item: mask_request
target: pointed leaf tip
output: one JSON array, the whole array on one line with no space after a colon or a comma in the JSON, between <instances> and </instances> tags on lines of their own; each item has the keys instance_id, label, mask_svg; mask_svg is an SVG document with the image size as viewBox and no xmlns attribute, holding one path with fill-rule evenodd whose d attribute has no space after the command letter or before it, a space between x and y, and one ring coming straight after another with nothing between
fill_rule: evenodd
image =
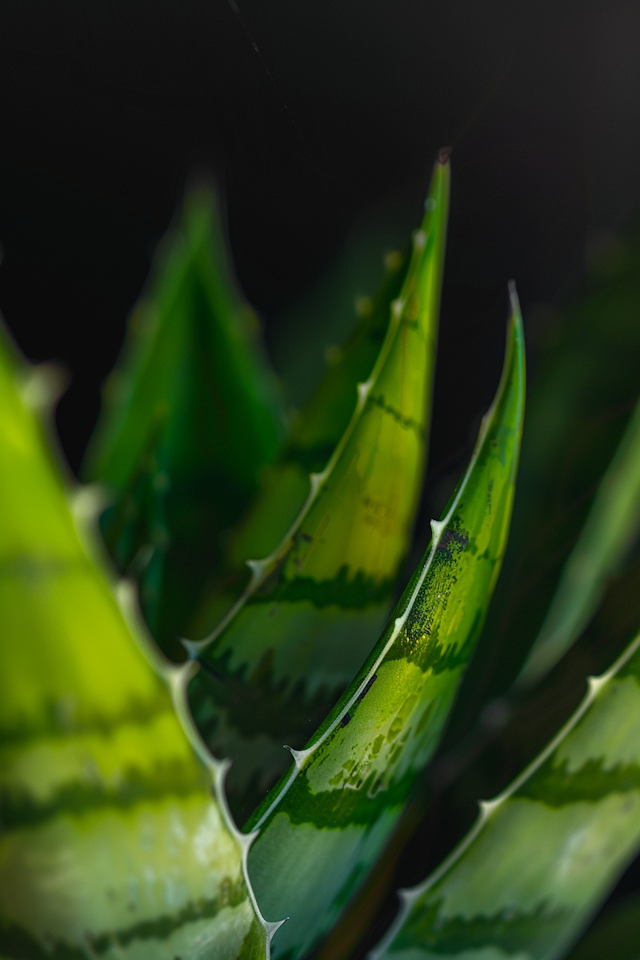
<instances>
[{"instance_id":1,"label":"pointed leaf tip","mask_svg":"<svg viewBox=\"0 0 640 960\"><path fill-rule=\"evenodd\" d=\"M263 796L256 784L272 785L289 763L280 745L286 741L299 751L361 666L388 615L399 566L408 548L423 474L430 419L433 370L446 232L449 183L447 169L437 164L428 196L435 202L420 224L425 245L414 245L400 295L386 301L386 329L379 330L371 368L349 386L351 420L320 470L310 471L306 500L280 543L269 555L260 577L252 580L230 614L201 643L199 656L205 667L190 689L191 702L214 754L223 752L225 743L234 742L237 752L228 783L239 818L246 816ZM257 734L270 746L260 753L254 748Z\"/></svg>"},{"instance_id":2,"label":"pointed leaf tip","mask_svg":"<svg viewBox=\"0 0 640 960\"><path fill-rule=\"evenodd\" d=\"M153 955L159 960L202 958L202 941L215 942L218 956L238 957L243 942L256 960L268 956L267 930L254 906L244 871L245 860L219 788L214 800L206 771L196 759L173 708L169 692L141 649L122 612L131 603L131 585L112 588L78 527L35 410L21 398L15 375L20 363L5 349L6 338L0 327L0 747L0 805L2 809L2 841L0 845L0 953L9 956L87 956L101 942L123 959L149 955L149 930L162 930L162 939L154 939ZM171 897L161 879L171 878Z\"/></svg>"},{"instance_id":3,"label":"pointed leaf tip","mask_svg":"<svg viewBox=\"0 0 640 960\"><path fill-rule=\"evenodd\" d=\"M249 823L261 828L249 858L249 868L261 906L268 916L288 912L292 919L274 946L276 952L301 957L333 922L344 905L341 889L355 891L380 851L401 814L410 792L436 747L464 671L477 642L503 556L508 533L524 409L524 346L518 316L509 324L503 374L493 405L485 418L468 469L442 519L433 523L433 539L385 630L363 668L305 748L295 757L296 763ZM486 812L496 806L489 801Z\"/></svg>"}]
</instances>

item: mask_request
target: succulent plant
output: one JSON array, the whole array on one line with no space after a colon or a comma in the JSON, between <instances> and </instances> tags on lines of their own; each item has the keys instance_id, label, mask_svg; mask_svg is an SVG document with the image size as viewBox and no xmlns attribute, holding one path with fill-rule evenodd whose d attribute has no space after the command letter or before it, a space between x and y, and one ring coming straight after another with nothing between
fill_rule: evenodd
<instances>
[{"instance_id":1,"label":"succulent plant","mask_svg":"<svg viewBox=\"0 0 640 960\"><path fill-rule=\"evenodd\" d=\"M629 561L640 525L640 413L626 405L600 448L612 462L591 464L595 490L541 538L565 537L542 589L505 599L532 540L559 450L574 427L581 391L591 391L598 336L581 348L590 361L578 363L572 341L548 346L524 435L521 497L504 575L483 633L509 537L524 417L525 365L522 320L513 284L502 376L471 457L408 584L401 582L425 470L449 196L449 161L443 153L435 166L423 217L406 255L388 256L386 277L303 409L287 417L260 341L258 323L230 278L214 193L200 188L187 196L181 221L160 251L151 283L132 316L122 360L106 388L103 415L87 455L84 486L71 480L52 440L48 419L58 388L54 369L27 365L4 333L0 342L1 557L0 722L0 957L15 960L182 960L356 956L367 920L380 902L379 868L411 833L431 761L443 739L451 761L506 723L526 740L526 697L554 687L549 675L606 605L611 579ZM375 958L489 960L563 958L640 843L640 638L633 640L626 624L603 649L618 654L535 760L527 742L524 770L481 807L476 823L424 882L403 892L397 917L370 955ZM513 636L514 684L500 684L488 668L500 653L505 621ZM624 268L603 281L627 290L633 314L636 263L631 254ZM514 625L513 610L529 609L523 634ZM637 912L629 907L621 922L631 938ZM621 330L635 346L640 338L623 322Z\"/></svg>"}]
</instances>

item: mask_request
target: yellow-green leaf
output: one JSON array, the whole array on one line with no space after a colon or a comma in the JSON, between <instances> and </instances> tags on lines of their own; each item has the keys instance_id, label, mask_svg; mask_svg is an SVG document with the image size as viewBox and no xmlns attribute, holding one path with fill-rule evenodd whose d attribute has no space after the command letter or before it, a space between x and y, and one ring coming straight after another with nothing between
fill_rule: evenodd
<instances>
[{"instance_id":1,"label":"yellow-green leaf","mask_svg":"<svg viewBox=\"0 0 640 960\"><path fill-rule=\"evenodd\" d=\"M387 938L370 960L434 960L439 957L462 960L475 957L491 960L513 957L560 960L620 872L640 847L640 640L639 636L605 675L590 679L588 694L570 720L534 763L495 799L481 804L481 812L473 829L454 852L422 885L402 893L402 909Z\"/></svg>"},{"instance_id":2,"label":"yellow-green leaf","mask_svg":"<svg viewBox=\"0 0 640 960\"><path fill-rule=\"evenodd\" d=\"M175 711L167 684L179 690L178 669L169 665L150 649L144 656L93 553L87 515L98 508L90 487L71 492L64 487L33 407L46 395L46 373L20 364L0 330L0 811L0 956L8 959L95 960L96 955L111 960L181 960L267 958L271 929L259 915L245 877L246 841L234 827L223 797L224 763L198 761ZM186 725L196 747L200 745L192 726Z\"/></svg>"},{"instance_id":3,"label":"yellow-green leaf","mask_svg":"<svg viewBox=\"0 0 640 960\"><path fill-rule=\"evenodd\" d=\"M263 913L269 917L290 916L273 943L274 957L300 958L329 929L369 871L401 815L415 782L435 749L463 673L478 639L505 549L514 492L524 406L524 344L517 298L512 290L512 309L503 374L494 403L484 420L471 462L441 521L432 521L433 540L369 659L338 704L303 750L293 750L294 765L250 820L247 829L260 831L249 853L250 876Z\"/></svg>"},{"instance_id":4,"label":"yellow-green leaf","mask_svg":"<svg viewBox=\"0 0 640 960\"><path fill-rule=\"evenodd\" d=\"M358 386L355 409L345 432L324 470L311 476L310 491L301 512L279 546L264 559L251 562L253 577L242 596L212 635L188 647L204 666L189 690L196 719L215 755L235 758L229 776L230 796L243 819L288 764L282 743L300 748L357 672L384 623L400 563L408 547L424 469L448 205L449 165L437 162L421 229L415 232L411 262L399 298L394 302L386 335L370 377Z\"/></svg>"}]
</instances>

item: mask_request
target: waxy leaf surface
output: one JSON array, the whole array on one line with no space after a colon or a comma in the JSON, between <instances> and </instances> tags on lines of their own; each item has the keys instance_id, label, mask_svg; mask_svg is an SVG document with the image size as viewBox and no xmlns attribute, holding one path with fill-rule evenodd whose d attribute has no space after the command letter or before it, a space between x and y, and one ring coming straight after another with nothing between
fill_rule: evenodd
<instances>
[{"instance_id":1,"label":"waxy leaf surface","mask_svg":"<svg viewBox=\"0 0 640 960\"><path fill-rule=\"evenodd\" d=\"M32 406L46 393L46 374L17 363L0 330L0 654L0 956L14 960L97 960L175 960L267 958L270 930L258 913L245 879L246 841L233 826L223 797L224 764L199 762L175 712L169 688L136 643L110 587L88 549L86 514L97 505L88 488L74 494L72 511ZM176 669L157 657L157 666L170 686L176 687Z\"/></svg>"},{"instance_id":2,"label":"waxy leaf surface","mask_svg":"<svg viewBox=\"0 0 640 960\"><path fill-rule=\"evenodd\" d=\"M262 912L269 918L290 917L273 942L274 957L300 958L333 923L372 866L398 820L418 776L435 749L461 677L477 641L505 549L514 490L524 404L524 346L518 305L513 291L505 364L495 402L484 420L471 463L442 520L433 522L433 540L389 623L362 670L305 749L293 752L294 766L251 819L246 828L260 831L249 853L249 871Z\"/></svg>"},{"instance_id":3,"label":"waxy leaf surface","mask_svg":"<svg viewBox=\"0 0 640 960\"><path fill-rule=\"evenodd\" d=\"M303 409L295 415L277 462L262 469L260 477L260 489L243 518L227 538L226 554L220 575L212 577L203 602L192 624L190 636L201 636L215 627L237 598L248 579L247 560L268 554L275 549L294 522L309 496L310 474L324 469L353 415L357 384L366 380L372 370L389 326L392 302L399 297L409 258L393 251L385 257L385 275L381 286L371 298L366 298L359 306L359 319L353 331L342 346L333 350L324 376Z\"/></svg>"},{"instance_id":4,"label":"waxy leaf surface","mask_svg":"<svg viewBox=\"0 0 640 960\"><path fill-rule=\"evenodd\" d=\"M203 666L189 693L196 719L215 755L234 757L229 779L230 797L242 798L236 807L245 818L288 763L283 743L301 747L359 669L384 622L400 563L408 547L424 469L448 202L449 165L437 162L422 227L414 236L412 258L399 300L395 300L383 345L369 378L358 387L356 407L345 432L323 472L311 475L311 488L302 511L280 545L265 559L251 562L253 577L247 589L213 635L188 647Z\"/></svg>"},{"instance_id":5,"label":"waxy leaf surface","mask_svg":"<svg viewBox=\"0 0 640 960\"><path fill-rule=\"evenodd\" d=\"M385 943L370 960L434 960L441 957L463 960L559 960L619 874L640 846L640 636L606 675L591 679L587 696L562 731L534 763L501 796L481 805L481 813L473 830L442 866L421 885L403 893L403 908Z\"/></svg>"},{"instance_id":6,"label":"waxy leaf surface","mask_svg":"<svg viewBox=\"0 0 640 960\"><path fill-rule=\"evenodd\" d=\"M115 499L101 520L106 541L119 570L138 581L144 617L163 648L178 660L184 655L177 638L187 632L210 574L221 562L223 533L236 523L255 492L260 468L274 459L283 435L283 418L277 405L273 379L262 353L255 316L239 298L227 270L222 236L213 194L196 190L187 197L183 218L157 262L154 281L134 312L122 361L107 387L105 413L89 455L87 477L107 484Z\"/></svg>"}]
</instances>

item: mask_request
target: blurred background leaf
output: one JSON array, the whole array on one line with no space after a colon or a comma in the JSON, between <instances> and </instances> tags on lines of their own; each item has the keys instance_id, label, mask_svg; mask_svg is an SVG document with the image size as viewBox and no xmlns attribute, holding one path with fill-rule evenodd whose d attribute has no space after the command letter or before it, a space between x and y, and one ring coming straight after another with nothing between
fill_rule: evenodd
<instances>
[{"instance_id":1,"label":"blurred background leaf","mask_svg":"<svg viewBox=\"0 0 640 960\"><path fill-rule=\"evenodd\" d=\"M187 633L211 571L222 566L224 536L237 521L257 489L260 470L274 460L284 433L284 416L279 404L275 380L263 352L257 319L238 292L229 273L220 217L213 191L202 188L188 192L179 226L168 236L158 256L154 280L133 313L122 357L106 386L103 416L89 448L86 476L104 483L114 500L100 519L106 543L120 572L139 583L141 605L149 627L162 648L176 660L184 657L178 638Z\"/></svg>"},{"instance_id":2,"label":"blurred background leaf","mask_svg":"<svg viewBox=\"0 0 640 960\"><path fill-rule=\"evenodd\" d=\"M358 672L389 615L401 564L408 551L425 469L431 415L433 378L448 211L450 171L446 156L436 162L421 224L413 236L413 249L398 299L389 302L389 289L383 290L379 314L372 313L345 352L345 364L331 370L293 428L287 472L302 481L309 467L320 466L322 471L307 475L301 501L276 470L274 497L286 497L301 509L266 556L250 557L252 578L228 614L208 636L188 643L189 652L204 667L191 682L188 695L196 721L215 756L233 755L236 761L227 780L233 811L242 823L290 763L283 743L300 750ZM270 532L269 498L262 500L252 518ZM349 380L363 371L372 362L361 384ZM340 438L334 450L325 441Z\"/></svg>"},{"instance_id":3,"label":"blurred background leaf","mask_svg":"<svg viewBox=\"0 0 640 960\"><path fill-rule=\"evenodd\" d=\"M159 960L200 957L200 940L214 937L219 956L234 960L242 949L257 960L268 956L267 928L256 911L245 880L243 843L228 815L223 792L224 764L200 763L175 711L167 683L170 669L148 642L133 635L108 580L94 527L101 501L94 488L65 487L55 452L46 439L46 420L55 397L51 369L29 368L15 352L0 325L0 499L4 513L0 537L0 803L2 814L0 853L0 954L11 957L39 957L48 952L64 956L111 955L137 957L151 949Z\"/></svg>"}]
</instances>

